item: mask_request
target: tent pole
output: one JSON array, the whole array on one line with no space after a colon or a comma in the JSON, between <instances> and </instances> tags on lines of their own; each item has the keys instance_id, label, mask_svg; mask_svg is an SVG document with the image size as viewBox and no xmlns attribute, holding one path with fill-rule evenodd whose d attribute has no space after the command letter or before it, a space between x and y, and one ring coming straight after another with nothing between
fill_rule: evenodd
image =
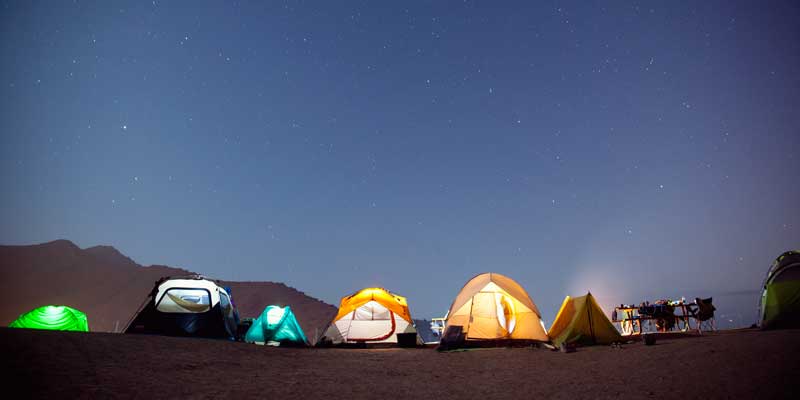
<instances>
[{"instance_id":1,"label":"tent pole","mask_svg":"<svg viewBox=\"0 0 800 400\"><path fill-rule=\"evenodd\" d=\"M471 323L473 318L473 314L472 314L475 298L475 296L473 296L470 301L470 309L469 318L467 323L467 327L465 335L465 340L468 336L469 332L469 326Z\"/></svg>"},{"instance_id":2,"label":"tent pole","mask_svg":"<svg viewBox=\"0 0 800 400\"><path fill-rule=\"evenodd\" d=\"M587 301L586 301L584 306L586 307L589 321L590 332L592 337L592 341L594 345L597 343L596 339L596 335L593 327L593 323L591 313L591 304L588 303L590 303L592 299L591 294L587 295Z\"/></svg>"},{"instance_id":3,"label":"tent pole","mask_svg":"<svg viewBox=\"0 0 800 400\"><path fill-rule=\"evenodd\" d=\"M123 334L125 330L126 332L128 328L149 303L151 301L155 301L155 297L157 292L158 285L160 285L160 280L156 284L156 286L147 297L140 305L134 313L126 323L123 329Z\"/></svg>"}]
</instances>

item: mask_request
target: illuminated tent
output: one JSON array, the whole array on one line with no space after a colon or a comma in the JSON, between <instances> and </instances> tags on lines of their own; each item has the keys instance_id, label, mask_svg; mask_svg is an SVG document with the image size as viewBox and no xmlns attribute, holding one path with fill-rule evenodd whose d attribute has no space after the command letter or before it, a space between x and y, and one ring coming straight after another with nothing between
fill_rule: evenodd
<instances>
[{"instance_id":1,"label":"illuminated tent","mask_svg":"<svg viewBox=\"0 0 800 400\"><path fill-rule=\"evenodd\" d=\"M788 251L779 256L772 264L762 285L762 296L760 302L760 324L763 329L782 328L800 328L800 251Z\"/></svg>"},{"instance_id":2,"label":"illuminated tent","mask_svg":"<svg viewBox=\"0 0 800 400\"><path fill-rule=\"evenodd\" d=\"M406 298L392 293L382 288L367 288L341 299L338 313L319 341L320 344L373 343L398 343L397 333L410 333L415 335L417 343L421 343L418 336L408 309Z\"/></svg>"},{"instance_id":3,"label":"illuminated tent","mask_svg":"<svg viewBox=\"0 0 800 400\"><path fill-rule=\"evenodd\" d=\"M87 315L76 309L66 306L49 305L34 309L22 315L16 320L9 325L9 327L16 328L22 328L67 331L76 331L89 332Z\"/></svg>"},{"instance_id":4,"label":"illuminated tent","mask_svg":"<svg viewBox=\"0 0 800 400\"><path fill-rule=\"evenodd\" d=\"M552 343L558 346L563 343L587 345L602 344L609 344L623 341L619 333L603 312L590 292L587 295L573 298L569 296L566 297L548 333Z\"/></svg>"},{"instance_id":5,"label":"illuminated tent","mask_svg":"<svg viewBox=\"0 0 800 400\"><path fill-rule=\"evenodd\" d=\"M266 307L259 317L251 325L245 336L245 341L250 342L263 344L269 342L277 342L283 345L307 345L307 339L289 306L283 307L272 305Z\"/></svg>"},{"instance_id":6,"label":"illuminated tent","mask_svg":"<svg viewBox=\"0 0 800 400\"><path fill-rule=\"evenodd\" d=\"M547 341L548 338L540 316L540 312L525 290L520 285L510 278L496 273L485 273L477 276L468 281L456 297L449 310L446 322L446 327L461 325L465 340L494 340L505 339Z\"/></svg>"},{"instance_id":7,"label":"illuminated tent","mask_svg":"<svg viewBox=\"0 0 800 400\"><path fill-rule=\"evenodd\" d=\"M125 329L125 333L159 334L170 336L185 336L215 338L237 339L238 312L232 303L228 292L214 282L198 275L182 277L168 277L160 279L149 294L139 311Z\"/></svg>"}]
</instances>

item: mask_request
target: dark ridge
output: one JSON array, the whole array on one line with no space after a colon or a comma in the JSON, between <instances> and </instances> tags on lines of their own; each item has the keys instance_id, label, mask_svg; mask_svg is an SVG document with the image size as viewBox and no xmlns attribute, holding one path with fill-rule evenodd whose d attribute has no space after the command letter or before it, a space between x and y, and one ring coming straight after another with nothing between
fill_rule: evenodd
<instances>
[{"instance_id":1,"label":"dark ridge","mask_svg":"<svg viewBox=\"0 0 800 400\"><path fill-rule=\"evenodd\" d=\"M97 258L99 261L113 265L123 265L138 266L138 264L128 257L124 255L112 246L98 245L99 246L90 247L83 250L85 252Z\"/></svg>"}]
</instances>

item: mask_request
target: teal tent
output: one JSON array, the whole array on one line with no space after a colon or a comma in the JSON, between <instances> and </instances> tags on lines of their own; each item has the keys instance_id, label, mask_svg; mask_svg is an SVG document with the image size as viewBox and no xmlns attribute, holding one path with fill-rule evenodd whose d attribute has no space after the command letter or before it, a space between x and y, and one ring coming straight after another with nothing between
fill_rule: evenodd
<instances>
[{"instance_id":1,"label":"teal tent","mask_svg":"<svg viewBox=\"0 0 800 400\"><path fill-rule=\"evenodd\" d=\"M285 307L271 305L266 307L259 317L255 320L245 335L245 341L259 343L276 342L282 345L307 345L307 339L289 306Z\"/></svg>"},{"instance_id":2,"label":"teal tent","mask_svg":"<svg viewBox=\"0 0 800 400\"><path fill-rule=\"evenodd\" d=\"M16 328L25 328L34 329L89 332L88 323L86 314L78 310L65 306L59 306L50 305L40 307L23 314L16 320L9 325L9 327Z\"/></svg>"}]
</instances>

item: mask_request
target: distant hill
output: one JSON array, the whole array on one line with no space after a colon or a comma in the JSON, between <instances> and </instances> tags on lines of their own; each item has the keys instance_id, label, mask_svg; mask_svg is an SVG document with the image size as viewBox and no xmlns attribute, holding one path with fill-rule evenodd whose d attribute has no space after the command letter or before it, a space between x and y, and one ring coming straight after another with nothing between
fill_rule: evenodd
<instances>
[{"instance_id":1,"label":"distant hill","mask_svg":"<svg viewBox=\"0 0 800 400\"><path fill-rule=\"evenodd\" d=\"M0 246L0 325L6 326L21 314L37 307L48 304L64 304L86 312L89 320L90 330L111 332L122 329L138 309L157 280L165 276L191 274L189 270L159 265L141 266L111 246L98 246L82 249L66 239L26 246ZM233 299L242 317L255 317L269 304L287 305L291 306L297 318L311 341L316 333L324 330L337 311L335 307L281 283L271 282L222 282L221 285L230 287Z\"/></svg>"}]
</instances>

